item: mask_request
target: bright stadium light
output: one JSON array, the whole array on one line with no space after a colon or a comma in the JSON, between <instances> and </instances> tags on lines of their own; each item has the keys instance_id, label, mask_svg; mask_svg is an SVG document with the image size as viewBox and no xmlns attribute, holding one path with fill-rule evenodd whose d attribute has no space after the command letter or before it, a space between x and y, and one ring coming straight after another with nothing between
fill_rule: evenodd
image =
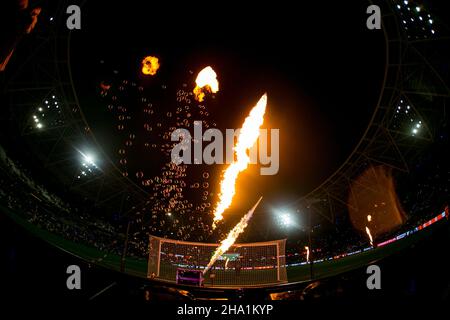
<instances>
[{"instance_id":1,"label":"bright stadium light","mask_svg":"<svg viewBox=\"0 0 450 320\"><path fill-rule=\"evenodd\" d=\"M417 134L418 134L419 131L422 126L422 122L421 121L417 121L419 122L414 125L413 126L413 127L411 131L412 131L412 135L415 136Z\"/></svg>"},{"instance_id":2,"label":"bright stadium light","mask_svg":"<svg viewBox=\"0 0 450 320\"><path fill-rule=\"evenodd\" d=\"M293 221L291 217L288 213L284 213L280 215L280 220L281 224L285 226L289 226L293 224Z\"/></svg>"},{"instance_id":3,"label":"bright stadium light","mask_svg":"<svg viewBox=\"0 0 450 320\"><path fill-rule=\"evenodd\" d=\"M94 155L91 153L85 153L79 150L77 151L82 155L81 164L85 169L93 168L97 168L96 160Z\"/></svg>"},{"instance_id":4,"label":"bright stadium light","mask_svg":"<svg viewBox=\"0 0 450 320\"><path fill-rule=\"evenodd\" d=\"M89 154L85 154L87 155L84 155L84 160L89 163L92 164L93 162L93 156Z\"/></svg>"},{"instance_id":5,"label":"bright stadium light","mask_svg":"<svg viewBox=\"0 0 450 320\"><path fill-rule=\"evenodd\" d=\"M285 211L275 211L274 216L277 223L280 227L288 229L297 226L297 222L295 218L292 214L292 213Z\"/></svg>"},{"instance_id":6,"label":"bright stadium light","mask_svg":"<svg viewBox=\"0 0 450 320\"><path fill-rule=\"evenodd\" d=\"M84 153L84 152L78 149L76 149L79 154L81 155L79 171L75 177L78 179L85 179L83 178L89 179L97 175L101 172L101 169L98 167L97 162L100 161L96 158L94 153L88 152Z\"/></svg>"}]
</instances>

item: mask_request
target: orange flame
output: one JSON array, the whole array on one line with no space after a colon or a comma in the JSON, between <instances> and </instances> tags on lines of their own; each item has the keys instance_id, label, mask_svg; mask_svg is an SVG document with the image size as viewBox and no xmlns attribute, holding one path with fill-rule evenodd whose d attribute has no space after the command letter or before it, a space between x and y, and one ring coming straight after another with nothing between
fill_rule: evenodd
<instances>
[{"instance_id":1,"label":"orange flame","mask_svg":"<svg viewBox=\"0 0 450 320\"><path fill-rule=\"evenodd\" d=\"M227 267L227 266L229 262L229 258L227 258L225 262L224 268L226 271Z\"/></svg>"},{"instance_id":2,"label":"orange flame","mask_svg":"<svg viewBox=\"0 0 450 320\"><path fill-rule=\"evenodd\" d=\"M373 239L371 233L371 232L368 226L366 226L366 232L369 238L371 246L373 246ZM369 223L370 222L372 221L372 217L369 213L369 215L367 215L367 219Z\"/></svg>"},{"instance_id":3,"label":"orange flame","mask_svg":"<svg viewBox=\"0 0 450 320\"><path fill-rule=\"evenodd\" d=\"M308 264L309 262L309 260L310 250L308 246L305 246L306 254L306 258Z\"/></svg>"},{"instance_id":4,"label":"orange flame","mask_svg":"<svg viewBox=\"0 0 450 320\"><path fill-rule=\"evenodd\" d=\"M215 71L209 66L208 66L200 71L196 79L196 86L193 91L194 94L197 101L202 102L205 96L205 92L210 92L215 93L219 91L219 85Z\"/></svg>"},{"instance_id":5,"label":"orange flame","mask_svg":"<svg viewBox=\"0 0 450 320\"><path fill-rule=\"evenodd\" d=\"M214 219L213 228L215 228L217 222L223 219L223 212L231 205L235 192L235 183L240 172L245 170L250 162L250 158L247 151L256 143L260 133L259 129L263 123L267 102L267 94L264 94L250 112L249 116L245 120L243 125L240 130L234 150L237 160L228 166L228 167L225 171L220 185L221 189L219 196L219 202L216 207L214 213Z\"/></svg>"},{"instance_id":6,"label":"orange flame","mask_svg":"<svg viewBox=\"0 0 450 320\"><path fill-rule=\"evenodd\" d=\"M373 239L369 228L366 226L366 232L369 238L371 246L373 246Z\"/></svg>"},{"instance_id":7,"label":"orange flame","mask_svg":"<svg viewBox=\"0 0 450 320\"><path fill-rule=\"evenodd\" d=\"M235 242L239 235L244 231L256 208L261 201L262 197L260 197L256 204L251 208L245 216L241 218L240 222L231 230L226 239L222 241L220 246L217 248L212 257L206 268L202 271L204 275L209 270L219 257L223 255Z\"/></svg>"},{"instance_id":8,"label":"orange flame","mask_svg":"<svg viewBox=\"0 0 450 320\"><path fill-rule=\"evenodd\" d=\"M160 66L159 64L159 60L157 57L151 56L146 56L142 61L142 73L145 75L155 75Z\"/></svg>"}]
</instances>

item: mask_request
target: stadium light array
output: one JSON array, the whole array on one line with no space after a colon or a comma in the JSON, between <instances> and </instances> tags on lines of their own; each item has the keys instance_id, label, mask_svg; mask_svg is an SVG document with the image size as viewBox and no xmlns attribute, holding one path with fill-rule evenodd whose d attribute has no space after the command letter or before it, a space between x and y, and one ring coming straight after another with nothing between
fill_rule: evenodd
<instances>
[{"instance_id":1,"label":"stadium light array","mask_svg":"<svg viewBox=\"0 0 450 320\"><path fill-rule=\"evenodd\" d=\"M30 128L35 129L40 129L47 128L49 129L60 126L64 124L64 117L58 101L56 95L52 95L41 101L36 107L31 116L30 124Z\"/></svg>"},{"instance_id":2,"label":"stadium light array","mask_svg":"<svg viewBox=\"0 0 450 320\"><path fill-rule=\"evenodd\" d=\"M83 154L83 160L89 164L95 165L94 161L94 157L90 154Z\"/></svg>"},{"instance_id":3,"label":"stadium light array","mask_svg":"<svg viewBox=\"0 0 450 320\"><path fill-rule=\"evenodd\" d=\"M85 153L81 151L77 150L81 155L81 167L76 179L80 179L84 177L87 177L93 174L96 174L99 169L95 161L95 157L93 154L89 153Z\"/></svg>"},{"instance_id":4,"label":"stadium light array","mask_svg":"<svg viewBox=\"0 0 450 320\"><path fill-rule=\"evenodd\" d=\"M34 114L32 117L33 118L34 126L34 127L38 129L42 129L43 127L43 123L42 123L40 118Z\"/></svg>"},{"instance_id":5,"label":"stadium light array","mask_svg":"<svg viewBox=\"0 0 450 320\"><path fill-rule=\"evenodd\" d=\"M417 135L419 132L422 125L422 123L423 122L419 121L414 125L413 126L413 127L411 131L413 136Z\"/></svg>"},{"instance_id":6,"label":"stadium light array","mask_svg":"<svg viewBox=\"0 0 450 320\"><path fill-rule=\"evenodd\" d=\"M287 226L291 225L293 222L291 217L288 213L284 213L280 215L280 220L282 225Z\"/></svg>"},{"instance_id":7,"label":"stadium light array","mask_svg":"<svg viewBox=\"0 0 450 320\"><path fill-rule=\"evenodd\" d=\"M436 30L432 26L434 21L431 16L431 14L427 14L427 8L423 5L414 5L407 1L399 1L396 6L403 24L404 28L407 32L408 39L415 39L415 40L427 38L436 34Z\"/></svg>"}]
</instances>

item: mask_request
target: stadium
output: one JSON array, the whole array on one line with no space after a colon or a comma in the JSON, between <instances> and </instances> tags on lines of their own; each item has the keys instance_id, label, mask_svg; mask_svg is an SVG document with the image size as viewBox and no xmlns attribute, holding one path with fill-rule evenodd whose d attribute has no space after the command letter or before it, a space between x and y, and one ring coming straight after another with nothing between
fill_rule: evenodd
<instances>
[{"instance_id":1,"label":"stadium","mask_svg":"<svg viewBox=\"0 0 450 320\"><path fill-rule=\"evenodd\" d=\"M5 291L12 299L43 298L113 301L208 300L285 300L308 301L367 299L389 300L398 292L401 300L450 300L450 280L448 274L436 271L448 269L450 163L448 159L449 36L445 13L437 4L417 1L360 1L356 4L334 4L324 11L319 4L306 4L301 12L279 9L269 13L266 8L224 12L225 16L236 15L233 25L213 14L191 12L192 8L140 8L81 1L82 29L73 31L66 27L68 1L28 1L5 3L5 30L12 30L1 38L1 60L0 200ZM170 137L177 129L194 130L196 120L207 130L249 129L235 139L236 163L242 165L238 147L246 143L245 156L257 141L259 129L279 129L279 171L274 175L260 175L260 165L247 162L236 170L233 183L227 184L235 164L209 164L198 159L194 140L194 164L174 164L171 153L176 142ZM366 290L367 266L376 264L386 271L386 296ZM65 289L68 265L81 266L83 291ZM368 30L366 8L372 4L381 7L381 29ZM273 23L259 23L258 16L286 16L278 31ZM31 264L42 276L24 293ZM203 70L212 70L215 82L199 85ZM264 122L258 123L254 111L264 102ZM180 26L173 31L167 27L168 16ZM131 22L126 25L117 23L124 15ZM411 268L400 276L394 270ZM272 162L276 148L271 145Z\"/></svg>"}]
</instances>

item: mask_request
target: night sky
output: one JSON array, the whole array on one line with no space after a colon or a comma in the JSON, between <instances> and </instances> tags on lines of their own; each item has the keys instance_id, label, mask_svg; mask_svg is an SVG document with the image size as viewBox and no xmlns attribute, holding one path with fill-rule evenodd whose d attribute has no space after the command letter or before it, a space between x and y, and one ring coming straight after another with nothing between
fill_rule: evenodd
<instances>
[{"instance_id":1,"label":"night sky","mask_svg":"<svg viewBox=\"0 0 450 320\"><path fill-rule=\"evenodd\" d=\"M118 162L115 128L105 103L99 97L99 82L114 78L134 79L145 88L164 85L174 92L184 83L192 90L196 75L204 66L211 65L218 74L220 90L215 99L207 98L206 107L219 128L238 128L250 110L264 92L268 93L268 107L263 128L280 128L280 170L277 176L259 176L259 167L253 166L239 176L235 200L229 212L247 210L260 194L264 196L266 206L275 207L287 203L313 189L338 168L358 142L368 123L377 101L384 73L384 37L382 31L372 31L365 28L367 4L343 3L327 5L325 10L323 3L274 6L263 5L244 8L233 4L221 7L201 4L186 8L157 5L143 2L135 6L125 6L111 2L89 1L82 7L83 26L81 31L71 34L71 59L75 85L81 106L99 142L114 161ZM129 155L134 158L134 171L143 170L146 174L159 169L158 162L162 155L147 153L137 148ZM140 62L145 55L154 55L160 58L161 67L156 76L149 80L140 75ZM208 169L212 174L213 189L218 192L219 176L224 166L213 166ZM166 102L161 102L161 108L173 108ZM136 132L138 136L142 125L136 123Z\"/></svg>"}]
</instances>

